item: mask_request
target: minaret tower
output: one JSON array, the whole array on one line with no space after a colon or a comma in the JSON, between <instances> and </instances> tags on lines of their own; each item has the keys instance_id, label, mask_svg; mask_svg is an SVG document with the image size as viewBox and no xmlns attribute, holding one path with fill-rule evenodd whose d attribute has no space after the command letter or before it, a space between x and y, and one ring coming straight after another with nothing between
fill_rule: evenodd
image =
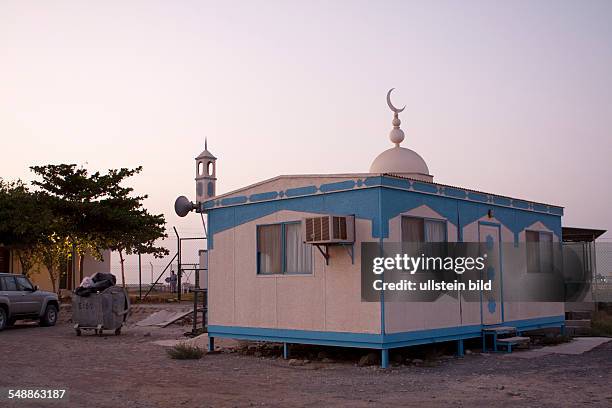
<instances>
[{"instance_id":1,"label":"minaret tower","mask_svg":"<svg viewBox=\"0 0 612 408\"><path fill-rule=\"evenodd\" d=\"M201 154L196 157L196 175L195 179L196 183L196 203L201 203L206 201L215 196L216 190L216 162L217 158L207 150L207 139L205 139L205 149Z\"/></svg>"}]
</instances>

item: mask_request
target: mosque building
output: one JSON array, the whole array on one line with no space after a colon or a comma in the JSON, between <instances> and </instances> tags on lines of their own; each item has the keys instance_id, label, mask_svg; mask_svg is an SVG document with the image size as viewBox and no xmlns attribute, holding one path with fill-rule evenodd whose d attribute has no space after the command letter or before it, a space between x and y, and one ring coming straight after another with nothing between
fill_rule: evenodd
<instances>
[{"instance_id":1,"label":"mosque building","mask_svg":"<svg viewBox=\"0 0 612 408\"><path fill-rule=\"evenodd\" d=\"M517 243L529 240L561 242L563 207L436 183L424 159L418 153L401 145L404 140L398 109L391 103L389 90L387 102L394 115L389 138L393 146L379 154L365 173L282 175L216 196L216 159L207 149L196 158L196 211L207 214L208 252L208 331L211 347L216 337L264 341L339 346L381 350L382 367L388 366L390 348L455 340L461 351L464 339L481 338L484 329L492 327L514 327L518 332L547 327L564 327L564 305L557 302L511 302L504 299L503 283L512 279L513 270L505 267L501 251L490 276L494 282L494 289L481 297L480 301L466 301L461 295L432 302L385 302L383 295L378 302L361 301L361 244L365 242L504 242Z\"/></svg>"}]
</instances>

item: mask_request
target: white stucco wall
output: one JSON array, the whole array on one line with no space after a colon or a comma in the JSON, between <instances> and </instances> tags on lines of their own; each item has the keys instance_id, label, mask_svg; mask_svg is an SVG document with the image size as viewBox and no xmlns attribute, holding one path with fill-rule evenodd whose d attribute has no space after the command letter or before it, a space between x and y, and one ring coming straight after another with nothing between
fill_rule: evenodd
<instances>
[{"instance_id":1,"label":"white stucco wall","mask_svg":"<svg viewBox=\"0 0 612 408\"><path fill-rule=\"evenodd\" d=\"M361 302L360 263L359 248L362 240L372 240L371 221L356 219L355 261L353 265L345 248L331 246L329 266L317 249L313 247L313 275L258 275L256 261L256 225L302 220L303 217L320 215L283 210L218 233L214 237L214 248L209 251L209 324L233 326L361 333L380 333L380 305L375 302Z\"/></svg>"}]
</instances>

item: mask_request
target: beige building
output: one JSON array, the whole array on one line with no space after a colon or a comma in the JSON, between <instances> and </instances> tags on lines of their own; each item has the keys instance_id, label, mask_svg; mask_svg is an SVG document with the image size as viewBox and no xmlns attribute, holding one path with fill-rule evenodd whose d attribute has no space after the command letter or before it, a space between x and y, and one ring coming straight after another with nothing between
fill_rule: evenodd
<instances>
[{"instance_id":1,"label":"beige building","mask_svg":"<svg viewBox=\"0 0 612 408\"><path fill-rule=\"evenodd\" d=\"M101 272L110 273L110 262L111 254L109 249L103 252L103 260L99 261L88 255L84 256L82 277L78 270L78 263L81 259L77 255L77 270L76 274L72 274L72 263L69 261L59 278L57 289L72 290L78 287L83 277L93 275L94 273ZM18 274L22 274L22 267L15 251L5 247L0 247L0 272L4 272ZM32 282L41 289L51 291L54 289L47 268L43 265L37 264L29 271L28 275Z\"/></svg>"}]
</instances>

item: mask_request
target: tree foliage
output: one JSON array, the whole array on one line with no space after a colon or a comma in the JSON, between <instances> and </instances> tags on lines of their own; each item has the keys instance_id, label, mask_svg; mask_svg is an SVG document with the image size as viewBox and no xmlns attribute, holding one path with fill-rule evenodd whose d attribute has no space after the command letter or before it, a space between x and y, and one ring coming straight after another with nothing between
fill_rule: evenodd
<instances>
[{"instance_id":1,"label":"tree foliage","mask_svg":"<svg viewBox=\"0 0 612 408\"><path fill-rule=\"evenodd\" d=\"M141 171L143 167L112 169L105 173L95 172L90 174L87 169L78 167L74 164L60 164L30 167L39 178L31 183L36 189L32 192L22 181L8 182L0 180L0 244L9 245L17 251L24 271L30 270L34 261L46 265L54 285L59 278L60 265L71 256L73 250L79 254L81 260L80 271L82 275L82 261L86 253L100 260L102 251L109 249L118 251L121 259L122 276L124 281L124 254L145 253L159 257L169 254L166 249L156 244L158 239L166 237L164 216L150 214L142 205L147 196L133 195L133 188L121 185L125 180Z\"/></svg>"}]
</instances>

